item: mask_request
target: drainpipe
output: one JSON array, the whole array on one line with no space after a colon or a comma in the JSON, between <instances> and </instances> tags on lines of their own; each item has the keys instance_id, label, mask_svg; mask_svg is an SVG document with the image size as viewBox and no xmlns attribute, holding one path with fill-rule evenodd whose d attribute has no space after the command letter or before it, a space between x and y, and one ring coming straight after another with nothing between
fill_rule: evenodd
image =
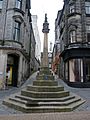
<instances>
[{"instance_id":1,"label":"drainpipe","mask_svg":"<svg viewBox=\"0 0 90 120\"><path fill-rule=\"evenodd\" d=\"M6 5L6 9L5 14L6 12L5 17L5 22L4 26L3 35L2 46L4 46L5 39L4 41L5 31L6 24L7 12L8 4L8 0L7 1Z\"/></svg>"},{"instance_id":2,"label":"drainpipe","mask_svg":"<svg viewBox=\"0 0 90 120\"><path fill-rule=\"evenodd\" d=\"M30 21L30 36L29 49L29 59L30 67L29 65L30 69L29 71L30 73L31 76L31 42L32 36L31 38L32 32L31 34L32 30L32 26L31 28L32 23Z\"/></svg>"}]
</instances>

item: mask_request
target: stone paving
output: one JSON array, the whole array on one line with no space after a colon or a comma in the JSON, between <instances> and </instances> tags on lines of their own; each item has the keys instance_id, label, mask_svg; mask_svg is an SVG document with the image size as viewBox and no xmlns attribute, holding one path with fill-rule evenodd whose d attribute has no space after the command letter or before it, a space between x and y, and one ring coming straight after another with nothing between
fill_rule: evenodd
<instances>
[{"instance_id":1,"label":"stone paving","mask_svg":"<svg viewBox=\"0 0 90 120\"><path fill-rule=\"evenodd\" d=\"M3 99L6 99L4 98L10 95L21 91L22 87L23 88L27 86L25 85L32 84L32 81L36 79L36 74L38 73L34 73L34 74L30 76L30 77L22 86L18 88L16 87L12 87L8 89L4 90L1 90L0 93L0 115L3 114L8 114L6 115L11 114L19 114L17 113L22 114L22 112L14 110L14 109L9 108L6 106L2 104Z\"/></svg>"},{"instance_id":2,"label":"stone paving","mask_svg":"<svg viewBox=\"0 0 90 120\"><path fill-rule=\"evenodd\" d=\"M9 90L4 90L0 91L0 120L11 120L13 116L13 120L22 120L20 119L25 120L67 120L65 119L69 120L67 119L72 120L76 120L78 117L78 120L89 120L90 118L90 88L77 88L69 87L68 85L58 78L57 79L59 84L62 84L64 87L64 89L69 90L71 92L76 94L80 96L87 101L82 105L72 112L68 113L49 113L45 114L47 113L35 114L29 114L31 115L27 114L27 115L22 113L22 112L14 110L14 109L9 108L6 106L2 105L2 102L4 98L10 95L18 92L28 84L32 84L32 81L36 79L36 74L38 73L34 73L25 83L26 84L22 85L22 87L17 88L13 87L8 89ZM38 115L38 119L37 117Z\"/></svg>"},{"instance_id":3,"label":"stone paving","mask_svg":"<svg viewBox=\"0 0 90 120\"><path fill-rule=\"evenodd\" d=\"M85 100L87 101L82 105L73 111L90 111L90 88L76 88L70 87L65 83L61 80L60 79L56 79L60 82L58 83L61 84L64 86L64 89L69 90L71 92L76 94L80 96Z\"/></svg>"},{"instance_id":4,"label":"stone paving","mask_svg":"<svg viewBox=\"0 0 90 120\"><path fill-rule=\"evenodd\" d=\"M79 113L75 112L74 113L72 112L68 113L47 113L37 114L39 113L35 114L21 114L7 115L2 115L0 116L0 120L90 120L90 112L77 112Z\"/></svg>"}]
</instances>

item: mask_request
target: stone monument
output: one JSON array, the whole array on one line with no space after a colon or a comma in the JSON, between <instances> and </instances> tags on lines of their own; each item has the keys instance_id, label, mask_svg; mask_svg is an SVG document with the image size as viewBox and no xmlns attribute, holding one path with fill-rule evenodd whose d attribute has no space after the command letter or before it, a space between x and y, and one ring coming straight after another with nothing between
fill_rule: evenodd
<instances>
[{"instance_id":1,"label":"stone monument","mask_svg":"<svg viewBox=\"0 0 90 120\"><path fill-rule=\"evenodd\" d=\"M37 75L37 79L42 80L53 80L54 78L54 77L49 69L49 65L48 56L48 34L50 29L49 28L49 24L47 20L47 14L45 14L45 20L44 20L42 32L44 33L44 39L43 46L43 50L41 64L41 68L39 74Z\"/></svg>"},{"instance_id":2,"label":"stone monument","mask_svg":"<svg viewBox=\"0 0 90 120\"><path fill-rule=\"evenodd\" d=\"M10 96L3 101L3 104L16 109L25 113L44 113L49 112L47 113L54 112L69 112L73 110L85 102L82 98L74 94L72 94L68 91L63 89L65 88L61 85L58 85L58 81L54 79L54 77L50 71L49 72L48 61L48 39L49 27L49 23L47 21L47 14L45 14L45 20L43 24L43 27L42 31L44 34L44 39L43 56L42 65L40 70L36 77L36 81L35 79L32 84L26 86L26 88L22 89L19 93L12 96Z\"/></svg>"},{"instance_id":3,"label":"stone monument","mask_svg":"<svg viewBox=\"0 0 90 120\"><path fill-rule=\"evenodd\" d=\"M44 33L44 37L43 50L43 57L42 61L43 59L42 63L42 67L48 67L49 63L48 65L48 34L50 29L49 28L49 24L47 20L47 14L45 14L45 20L43 24L43 27L42 32Z\"/></svg>"}]
</instances>

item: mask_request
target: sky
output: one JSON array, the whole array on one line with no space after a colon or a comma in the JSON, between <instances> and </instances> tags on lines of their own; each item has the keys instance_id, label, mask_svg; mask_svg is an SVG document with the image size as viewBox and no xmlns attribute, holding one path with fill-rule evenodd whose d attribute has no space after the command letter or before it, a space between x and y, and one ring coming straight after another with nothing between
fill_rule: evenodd
<instances>
[{"instance_id":1,"label":"sky","mask_svg":"<svg viewBox=\"0 0 90 120\"><path fill-rule=\"evenodd\" d=\"M37 19L38 24L37 22L40 37L41 43L41 51L43 51L43 42L44 36L42 32L43 24L45 17L45 13L47 13L48 23L49 21L49 26L50 30L48 35L48 39L49 49L50 47L50 42L52 42L52 46L53 46L55 39L55 20L57 16L58 10L61 10L63 6L63 0L31 0L31 14L33 15L37 15L38 17L38 21Z\"/></svg>"}]
</instances>

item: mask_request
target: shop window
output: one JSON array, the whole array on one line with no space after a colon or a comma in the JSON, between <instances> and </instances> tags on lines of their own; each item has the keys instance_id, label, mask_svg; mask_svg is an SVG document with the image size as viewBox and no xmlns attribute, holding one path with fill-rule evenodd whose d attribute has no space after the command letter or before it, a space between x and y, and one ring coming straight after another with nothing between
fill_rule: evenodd
<instances>
[{"instance_id":1,"label":"shop window","mask_svg":"<svg viewBox=\"0 0 90 120\"><path fill-rule=\"evenodd\" d=\"M70 31L70 43L72 43L76 42L76 31L72 30L74 31Z\"/></svg>"},{"instance_id":2,"label":"shop window","mask_svg":"<svg viewBox=\"0 0 90 120\"><path fill-rule=\"evenodd\" d=\"M90 2L85 2L85 4L86 14L90 14Z\"/></svg>"},{"instance_id":3,"label":"shop window","mask_svg":"<svg viewBox=\"0 0 90 120\"><path fill-rule=\"evenodd\" d=\"M13 37L15 41L19 41L20 39L20 29L21 23L17 21L15 21L14 30L14 37Z\"/></svg>"},{"instance_id":4,"label":"shop window","mask_svg":"<svg viewBox=\"0 0 90 120\"><path fill-rule=\"evenodd\" d=\"M2 6L3 0L0 0L0 9L2 9Z\"/></svg>"},{"instance_id":5,"label":"shop window","mask_svg":"<svg viewBox=\"0 0 90 120\"><path fill-rule=\"evenodd\" d=\"M22 7L22 0L16 0L16 8L21 9Z\"/></svg>"},{"instance_id":6,"label":"shop window","mask_svg":"<svg viewBox=\"0 0 90 120\"><path fill-rule=\"evenodd\" d=\"M65 65L65 79L68 80L68 62L66 62Z\"/></svg>"},{"instance_id":7,"label":"shop window","mask_svg":"<svg viewBox=\"0 0 90 120\"><path fill-rule=\"evenodd\" d=\"M70 82L83 82L83 70L82 72L83 68L83 63L81 59L73 59L69 61L69 74Z\"/></svg>"}]
</instances>

